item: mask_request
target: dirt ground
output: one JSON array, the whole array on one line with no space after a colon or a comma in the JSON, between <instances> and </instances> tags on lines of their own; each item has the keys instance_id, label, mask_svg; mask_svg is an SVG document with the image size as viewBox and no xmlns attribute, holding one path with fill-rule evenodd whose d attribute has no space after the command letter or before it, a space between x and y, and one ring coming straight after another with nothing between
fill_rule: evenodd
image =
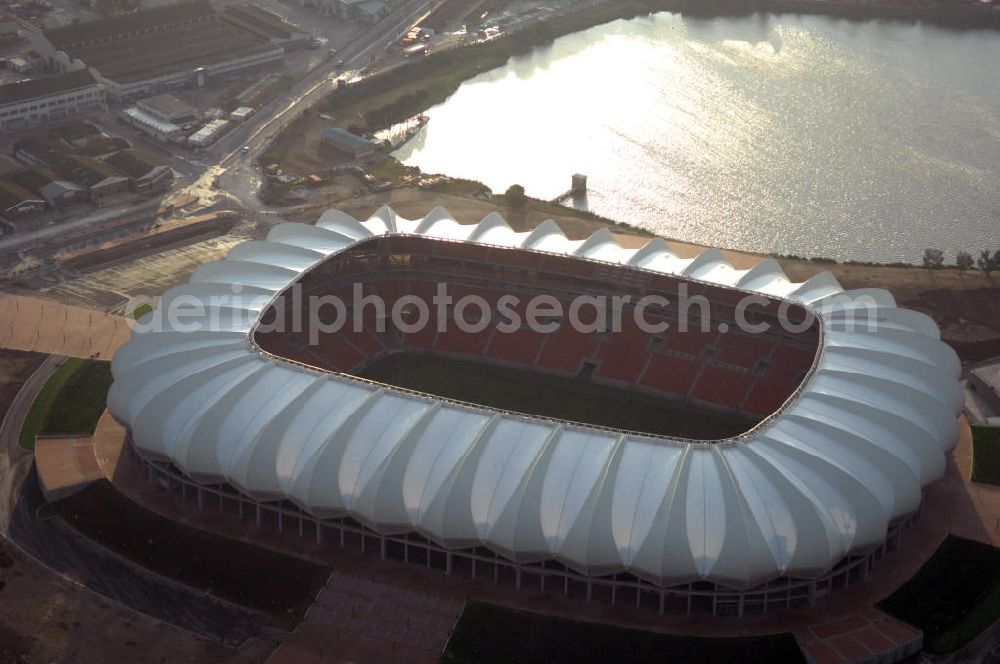
<instances>
[{"instance_id":1,"label":"dirt ground","mask_svg":"<svg viewBox=\"0 0 1000 664\"><path fill-rule=\"evenodd\" d=\"M0 419L7 410L24 383L42 363L46 357L44 354L4 349L0 349Z\"/></svg>"},{"instance_id":2,"label":"dirt ground","mask_svg":"<svg viewBox=\"0 0 1000 664\"><path fill-rule=\"evenodd\" d=\"M56 574L28 557L8 541L0 537L0 664L64 663L103 664L112 662L149 663L214 662L261 662L273 647L265 642L250 642L236 650L157 621L109 601ZM42 354L0 349L0 413L5 413L20 388L46 357Z\"/></svg>"},{"instance_id":3,"label":"dirt ground","mask_svg":"<svg viewBox=\"0 0 1000 664\"><path fill-rule=\"evenodd\" d=\"M274 646L262 641L247 642L238 650L199 637L191 633L159 622L109 601L55 574L30 559L5 540L0 540L0 662L15 664L105 664L115 662L173 664L197 662L212 663L219 662L246 663L263 661Z\"/></svg>"}]
</instances>

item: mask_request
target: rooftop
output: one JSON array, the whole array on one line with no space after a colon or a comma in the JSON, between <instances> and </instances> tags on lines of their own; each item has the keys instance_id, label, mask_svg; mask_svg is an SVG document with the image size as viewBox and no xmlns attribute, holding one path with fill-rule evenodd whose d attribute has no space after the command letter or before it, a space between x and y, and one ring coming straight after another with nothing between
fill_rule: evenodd
<instances>
[{"instance_id":1,"label":"rooftop","mask_svg":"<svg viewBox=\"0 0 1000 664\"><path fill-rule=\"evenodd\" d=\"M58 140L47 135L43 135L39 134L26 137L17 141L13 145L15 152L23 150L32 156L50 165L61 159L71 151L70 147Z\"/></svg>"},{"instance_id":2,"label":"rooftop","mask_svg":"<svg viewBox=\"0 0 1000 664\"><path fill-rule=\"evenodd\" d=\"M25 168L9 174L8 179L22 187L30 191L38 191L45 186L51 183L59 180L59 178L55 173L47 169L31 168Z\"/></svg>"},{"instance_id":3,"label":"rooftop","mask_svg":"<svg viewBox=\"0 0 1000 664\"><path fill-rule=\"evenodd\" d=\"M164 93L154 96L139 100L139 103L146 109L157 113L169 119L197 115L197 109L192 105L172 94L168 93Z\"/></svg>"},{"instance_id":4,"label":"rooftop","mask_svg":"<svg viewBox=\"0 0 1000 664\"><path fill-rule=\"evenodd\" d=\"M332 143L337 147L351 151L364 147L370 147L373 143L370 139L354 134L340 127L326 127L322 133L322 140L328 142Z\"/></svg>"},{"instance_id":5,"label":"rooftop","mask_svg":"<svg viewBox=\"0 0 1000 664\"><path fill-rule=\"evenodd\" d=\"M101 155L105 155L131 147L128 141L119 137L103 137L92 141L85 145L75 149L76 154L95 157Z\"/></svg>"},{"instance_id":6,"label":"rooftop","mask_svg":"<svg viewBox=\"0 0 1000 664\"><path fill-rule=\"evenodd\" d=\"M26 201L36 201L40 200L38 197L19 185L9 180L0 180L0 211L6 210Z\"/></svg>"},{"instance_id":7,"label":"rooftop","mask_svg":"<svg viewBox=\"0 0 1000 664\"><path fill-rule=\"evenodd\" d=\"M140 178L147 175L156 168L166 166L162 160L147 152L134 148L120 151L108 157L104 162L132 178Z\"/></svg>"},{"instance_id":8,"label":"rooftop","mask_svg":"<svg viewBox=\"0 0 1000 664\"><path fill-rule=\"evenodd\" d=\"M53 136L70 142L89 138L95 136L100 136L103 132L99 127L90 122L82 120L76 120L53 128L49 133Z\"/></svg>"},{"instance_id":9,"label":"rooftop","mask_svg":"<svg viewBox=\"0 0 1000 664\"><path fill-rule=\"evenodd\" d=\"M231 5L226 7L222 15L224 19L233 23L238 26L267 39L287 39L296 34L302 34L302 30L280 17L257 6L249 5Z\"/></svg>"},{"instance_id":10,"label":"rooftop","mask_svg":"<svg viewBox=\"0 0 1000 664\"><path fill-rule=\"evenodd\" d=\"M68 48L66 52L97 70L103 77L119 83L129 83L185 71L229 60L267 52L278 48L261 38L221 20L209 20L191 24L165 28L152 32L127 36L111 42L91 43Z\"/></svg>"},{"instance_id":11,"label":"rooftop","mask_svg":"<svg viewBox=\"0 0 1000 664\"><path fill-rule=\"evenodd\" d=\"M124 177L121 173L109 165L94 158L77 155L70 155L59 166L60 171L69 179L79 182L89 187L100 183L109 178Z\"/></svg>"},{"instance_id":12,"label":"rooftop","mask_svg":"<svg viewBox=\"0 0 1000 664\"><path fill-rule=\"evenodd\" d=\"M84 69L53 76L15 83L0 86L0 105L10 104L73 90L96 84L95 80L88 70Z\"/></svg>"},{"instance_id":13,"label":"rooftop","mask_svg":"<svg viewBox=\"0 0 1000 664\"><path fill-rule=\"evenodd\" d=\"M181 126L168 122L166 122L136 106L123 109L122 113L130 118L136 123L147 126L166 134L170 134L181 131Z\"/></svg>"},{"instance_id":14,"label":"rooftop","mask_svg":"<svg viewBox=\"0 0 1000 664\"><path fill-rule=\"evenodd\" d=\"M975 374L978 378L998 392L1000 392L1000 359L994 358L993 362L987 362L973 368L970 373Z\"/></svg>"},{"instance_id":15,"label":"rooftop","mask_svg":"<svg viewBox=\"0 0 1000 664\"><path fill-rule=\"evenodd\" d=\"M95 41L110 40L125 34L146 31L160 26L177 24L203 18L215 13L207 0L193 0L163 6L129 14L103 19L78 23L48 30L43 33L50 43L57 48Z\"/></svg>"}]
</instances>

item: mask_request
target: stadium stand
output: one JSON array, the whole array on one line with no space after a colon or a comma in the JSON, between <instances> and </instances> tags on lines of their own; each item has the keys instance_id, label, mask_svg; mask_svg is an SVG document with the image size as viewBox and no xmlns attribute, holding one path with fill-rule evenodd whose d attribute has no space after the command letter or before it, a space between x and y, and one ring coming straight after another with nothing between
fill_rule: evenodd
<instances>
[{"instance_id":1,"label":"stadium stand","mask_svg":"<svg viewBox=\"0 0 1000 664\"><path fill-rule=\"evenodd\" d=\"M571 257L409 236L370 239L305 274L298 284L304 295L334 295L345 300L349 323L335 333L319 334L319 345L308 345L308 331L255 332L255 342L266 351L327 370L356 374L387 353L428 353L574 377L597 384L629 388L761 420L781 406L805 376L815 357L818 332L814 325L797 334L781 331L755 334L738 330L734 296L726 289L669 275L652 275L628 266L617 266L611 275L607 265ZM644 311L648 321L668 324L665 333L640 329L631 304L621 311L619 329L577 330L570 324L569 305L574 297L593 294L630 295L634 302L650 290L668 299L671 305ZM562 305L564 315L540 320L558 327L544 333L527 325L527 301L534 295L555 296ZM456 302L467 296L482 298L489 307L489 318L479 332L464 331L458 327ZM430 318L419 330L380 329L402 298L418 297L424 304L400 303L406 328L420 321L425 308ZM362 306L362 329L353 328L354 282L362 283L361 295L382 298L384 314L369 302ZM498 310L498 301L506 294L519 298L513 310L521 324L511 332L496 328L508 318ZM688 297L702 296L710 303L706 329L702 329L702 307L674 305L686 289ZM445 315L445 329L438 329L436 293L443 283L452 301L440 305ZM481 306L470 304L460 312L468 324L483 323ZM580 318L584 324L595 322L593 306L581 308ZM763 308L749 314L756 323L774 316ZM608 310L609 324L616 317Z\"/></svg>"}]
</instances>

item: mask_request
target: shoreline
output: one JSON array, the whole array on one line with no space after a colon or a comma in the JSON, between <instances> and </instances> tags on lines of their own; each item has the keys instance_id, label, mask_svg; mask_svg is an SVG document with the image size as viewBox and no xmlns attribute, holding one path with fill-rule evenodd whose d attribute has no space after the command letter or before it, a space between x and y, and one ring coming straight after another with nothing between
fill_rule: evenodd
<instances>
[{"instance_id":1,"label":"shoreline","mask_svg":"<svg viewBox=\"0 0 1000 664\"><path fill-rule=\"evenodd\" d=\"M758 14L802 16L821 15L853 21L891 20L954 29L1000 29L1000 11L987 7L956 5L899 6L886 4L822 3L808 0L625 0L621 2L600 2L515 31L498 40L432 53L424 59L382 72L349 87L332 92L321 104L322 109L344 117L359 117L363 120L347 128L358 133L370 134L424 112L447 99L464 83L482 73L505 65L513 58L546 46L556 39L618 20L630 20L660 12L674 12L694 20L752 16ZM920 267L920 260L884 262L789 254L753 252L779 259L792 259L828 265L895 267L899 268ZM576 215L643 235L653 233L637 225L604 217L596 213L558 206ZM403 164L390 155L386 157L405 169L428 175L440 175L453 182L471 184L468 180L445 173L433 174ZM730 251L748 251L740 248L718 247ZM483 190L490 190L484 184L476 182ZM956 269L952 264L941 269Z\"/></svg>"},{"instance_id":2,"label":"shoreline","mask_svg":"<svg viewBox=\"0 0 1000 664\"><path fill-rule=\"evenodd\" d=\"M680 7L677 11L683 15L698 18L746 17L755 14L819 15L857 22L884 20L931 25L935 27L964 31L971 30L1000 30L1000 11L988 6L961 4L942 4L902 5L881 1L863 4L844 2L824 2L805 0L720 0L716 2L700 3L693 0L677 0L674 4Z\"/></svg>"}]
</instances>

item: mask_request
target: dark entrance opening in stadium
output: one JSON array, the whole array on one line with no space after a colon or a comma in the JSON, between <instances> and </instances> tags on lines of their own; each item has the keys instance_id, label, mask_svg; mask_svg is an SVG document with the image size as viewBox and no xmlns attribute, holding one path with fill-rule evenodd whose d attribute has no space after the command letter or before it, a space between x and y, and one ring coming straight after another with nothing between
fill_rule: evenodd
<instances>
[{"instance_id":1,"label":"dark entrance opening in stadium","mask_svg":"<svg viewBox=\"0 0 1000 664\"><path fill-rule=\"evenodd\" d=\"M415 236L396 235L366 239L309 269L267 307L251 337L261 351L309 367L493 409L647 434L701 440L730 439L750 430L781 408L794 394L814 364L819 343L820 325L803 306L756 294L749 304L745 292L682 277L572 256ZM612 330L577 329L566 314L541 316L545 331L528 325L530 302L542 296L560 304L564 313L577 297L629 298L607 317L621 322ZM334 306L311 316L312 301L333 297L345 304L339 326L333 326ZM491 312L484 317L477 305L457 309L453 303L467 296L483 298ZM650 295L663 298L644 308L638 324L634 305ZM443 283L453 302L442 306L435 297ZM430 318L421 326L416 301L425 302ZM502 297L515 296L517 303L503 309ZM507 327L513 310L521 325ZM578 317L590 324L595 316L584 313Z\"/></svg>"}]
</instances>

